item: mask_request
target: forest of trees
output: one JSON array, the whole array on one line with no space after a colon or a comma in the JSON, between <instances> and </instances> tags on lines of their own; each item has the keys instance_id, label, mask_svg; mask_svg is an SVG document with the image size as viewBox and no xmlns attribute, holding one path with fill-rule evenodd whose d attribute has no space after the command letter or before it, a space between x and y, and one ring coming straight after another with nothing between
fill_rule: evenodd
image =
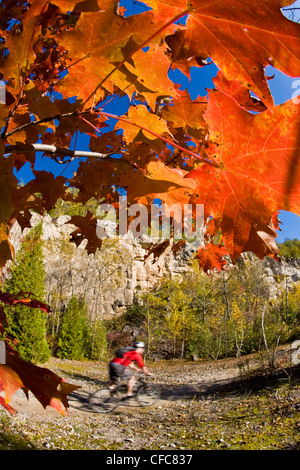
<instances>
[{"instance_id":1,"label":"forest of trees","mask_svg":"<svg viewBox=\"0 0 300 470\"><path fill-rule=\"evenodd\" d=\"M44 0L0 1L0 263L2 277L11 261L10 274L2 285L0 312L0 340L5 342L6 364L0 366L0 405L7 408L13 391L24 387L33 392L38 400L59 410L74 386L66 383L59 387L63 379L47 371L46 385L38 379L41 369L22 360L45 362L49 356L102 359L106 350L109 356L117 343L137 336L146 339L148 357L224 357L275 346L297 335L299 311L299 286L288 292L285 285L278 284L278 296L271 297L257 265L250 276L247 265L208 277L167 279L150 292L140 293L124 317L116 322L95 323L102 315L90 315L90 307L84 294L77 299L67 294L68 303L49 311L45 290L45 275L38 234L29 234L15 260L12 230L16 219L23 230L29 228L32 211L40 215L49 214L59 200L85 206L91 201L108 203L117 209L117 218L123 211L119 196L125 194L129 218L136 204L145 205L151 227L151 205L158 200L170 207L178 203L174 216L184 229L182 211L186 205L204 206L205 242L197 251L198 262L204 271L223 268L225 255L235 264L242 254L250 252L261 259L269 255L278 260L277 233L279 226L278 212L285 210L300 216L299 109L299 17L293 0L158 1ZM102 244L93 207L88 207L86 212L71 217L70 224L76 226L70 237L77 247L84 241L87 254L95 254ZM203 72L205 77L193 80L194 72ZM281 87L281 73L290 83ZM53 283L53 289L60 290L60 283ZM76 335L67 334L75 326Z\"/></svg>"},{"instance_id":2,"label":"forest of trees","mask_svg":"<svg viewBox=\"0 0 300 470\"><path fill-rule=\"evenodd\" d=\"M11 269L11 274L3 286L3 290L12 294L20 292L31 293L32 297L40 301L44 301L45 293L45 273L43 257L43 244L41 239L42 229L42 224L40 223L32 229L28 235L24 237L21 248L18 252L14 263ZM47 314L39 309L30 309L24 305L8 306L5 309L7 324L7 333L11 335L17 342L16 349L23 359L34 362L46 362L50 356L50 350L45 336L47 318Z\"/></svg>"},{"instance_id":3,"label":"forest of trees","mask_svg":"<svg viewBox=\"0 0 300 470\"><path fill-rule=\"evenodd\" d=\"M287 239L282 243L278 244L280 256L287 259L294 258L300 258L300 240L296 239Z\"/></svg>"},{"instance_id":4,"label":"forest of trees","mask_svg":"<svg viewBox=\"0 0 300 470\"><path fill-rule=\"evenodd\" d=\"M280 344L299 338L300 334L299 322L300 318L300 283L297 284L288 292L283 284L278 283L278 295L274 298L270 298L270 287L267 283L260 260L246 259L244 262L226 272L209 276L200 272L197 267L179 279L167 279L159 283L153 291L143 293L128 310L121 320L116 320L115 325L116 330L123 326L123 331L129 331L129 327L138 329L147 343L149 356L195 358L202 357L215 359L232 356L236 356L273 348Z\"/></svg>"},{"instance_id":5,"label":"forest of trees","mask_svg":"<svg viewBox=\"0 0 300 470\"><path fill-rule=\"evenodd\" d=\"M39 310L33 310L25 306L6 307L8 332L18 340L17 350L24 359L42 363L47 361L51 355L66 359L78 360L107 361L117 347L126 345L136 338L146 341L148 358L220 358L240 355L271 349L300 337L300 282L288 291L286 284L278 279L276 297L270 295L270 286L266 280L262 262L254 256L243 258L228 270L207 275L195 263L191 270L179 277L162 279L150 292L137 292L135 300L125 313L111 320L104 321L100 311L97 316L91 314L84 298L71 297L66 308L55 309L47 315ZM40 223L24 238L4 289L12 293L21 291L30 292L39 300L45 300L45 273L43 261L42 227ZM299 248L299 240L288 240L279 247L286 258L293 258Z\"/></svg>"}]
</instances>

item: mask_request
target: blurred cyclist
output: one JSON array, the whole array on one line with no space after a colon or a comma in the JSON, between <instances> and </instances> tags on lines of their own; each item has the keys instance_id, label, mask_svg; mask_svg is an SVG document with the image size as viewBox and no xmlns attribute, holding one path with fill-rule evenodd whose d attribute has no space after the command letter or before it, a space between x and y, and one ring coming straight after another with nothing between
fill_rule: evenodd
<instances>
[{"instance_id":1,"label":"blurred cyclist","mask_svg":"<svg viewBox=\"0 0 300 470\"><path fill-rule=\"evenodd\" d=\"M130 369L137 371L143 370L141 371L149 376L153 375L144 364L143 357L145 347L143 342L135 342L133 347L122 348L118 350L115 358L110 361L109 366L110 385L109 386L110 390L114 390L116 387L116 382L118 378L120 378L127 381L127 398L131 398L133 396L133 392L135 381L135 377ZM133 364L137 362L137 366Z\"/></svg>"}]
</instances>

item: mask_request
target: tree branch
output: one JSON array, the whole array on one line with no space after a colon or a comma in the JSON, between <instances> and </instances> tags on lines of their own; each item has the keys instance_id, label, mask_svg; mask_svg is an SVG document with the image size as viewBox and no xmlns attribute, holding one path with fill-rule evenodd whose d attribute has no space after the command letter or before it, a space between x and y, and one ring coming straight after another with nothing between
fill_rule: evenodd
<instances>
[{"instance_id":1,"label":"tree branch","mask_svg":"<svg viewBox=\"0 0 300 470\"><path fill-rule=\"evenodd\" d=\"M71 150L57 147L53 145L39 144L18 144L14 145L6 145L4 154L7 155L13 153L26 153L34 151L39 151L53 155L55 159L57 163L63 164L67 163L75 158L83 157L92 158L105 158L117 152L113 152L105 154L96 152L75 150ZM57 156L65 157L66 156L71 158L67 162L60 159L55 158Z\"/></svg>"},{"instance_id":2,"label":"tree branch","mask_svg":"<svg viewBox=\"0 0 300 470\"><path fill-rule=\"evenodd\" d=\"M219 163L215 160L209 160L203 157L202 157L195 153L164 137L160 135L148 128L138 123L136 123L125 117L116 115L99 110L99 114L108 117L121 121L139 128L149 133L165 142L174 147L179 149L179 150L189 154L193 156L195 158L205 163L218 168L219 167Z\"/></svg>"},{"instance_id":3,"label":"tree branch","mask_svg":"<svg viewBox=\"0 0 300 470\"><path fill-rule=\"evenodd\" d=\"M38 124L52 121L56 119L59 119L67 117L77 116L86 114L90 114L91 112L90 110L80 111L76 110L76 111L68 113L59 114L57 115L51 116L37 120L35 120L20 126L7 133L6 135L0 137L2 138L6 138L12 135L17 132L21 131L28 127L33 126Z\"/></svg>"},{"instance_id":4,"label":"tree branch","mask_svg":"<svg viewBox=\"0 0 300 470\"><path fill-rule=\"evenodd\" d=\"M5 154L15 152L23 153L32 151L41 151L51 153L58 163L68 163L56 159L55 155L69 156L73 158L78 157L104 158L115 153L103 154L93 152L71 151L72 150L58 148L54 146L48 146L41 144L34 144L30 145L24 144L18 144L5 147ZM215 160L209 160L200 156L195 153L160 135L140 124L134 122L123 116L120 116L102 111L103 110L98 110L99 115L105 116L111 118L130 124L143 130L149 133L180 150L191 155L201 161L215 167L219 167L219 163ZM36 125L40 123L51 121L55 119L60 119L66 117L76 116L80 117L82 115L91 113L90 109L85 111L77 111L48 117L30 122L18 127L7 133L6 138L28 127ZM40 146L38 150L37 146Z\"/></svg>"}]
</instances>

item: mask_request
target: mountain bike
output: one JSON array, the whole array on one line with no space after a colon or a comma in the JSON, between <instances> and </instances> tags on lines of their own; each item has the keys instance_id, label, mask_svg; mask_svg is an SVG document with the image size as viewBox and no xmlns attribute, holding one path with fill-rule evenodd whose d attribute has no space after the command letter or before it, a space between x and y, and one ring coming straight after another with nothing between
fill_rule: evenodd
<instances>
[{"instance_id":1,"label":"mountain bike","mask_svg":"<svg viewBox=\"0 0 300 470\"><path fill-rule=\"evenodd\" d=\"M118 381L114 390L111 390L107 387L97 390L92 394L90 396L89 401L89 405L93 412L106 413L114 411L118 406L143 407L152 405L160 398L161 392L160 388L157 384L149 383L148 382L145 376L141 376L136 379L133 395L129 400L127 397L127 384L123 382Z\"/></svg>"}]
</instances>

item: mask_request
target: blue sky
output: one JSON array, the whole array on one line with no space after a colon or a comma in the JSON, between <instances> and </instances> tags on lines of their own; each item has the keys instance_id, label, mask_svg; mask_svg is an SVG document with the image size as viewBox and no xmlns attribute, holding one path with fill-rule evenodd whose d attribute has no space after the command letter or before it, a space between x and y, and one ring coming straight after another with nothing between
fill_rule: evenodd
<instances>
[{"instance_id":1,"label":"blue sky","mask_svg":"<svg viewBox=\"0 0 300 470\"><path fill-rule=\"evenodd\" d=\"M170 71L169 77L176 83L181 84L181 88L188 90L192 99L196 99L199 96L206 96L207 89L215 87L211 78L216 75L218 70L214 63L201 68L191 67L191 81L178 70ZM295 78L289 77L270 66L266 67L266 75L275 77L268 82L275 104L281 104L290 99L295 91ZM287 238L300 238L300 217L285 211L281 211L279 217L282 223L281 230L278 234L277 242L282 242ZM75 161L68 165L61 165L57 163L49 157L42 157L39 153L36 160L35 169L51 171L56 176L62 173L67 178L72 177L73 173L78 167L79 161ZM111 105L106 107L105 110L113 114L117 108L120 115L127 111L128 103L128 99L115 97ZM16 174L17 178L24 183L25 183L34 177L30 169L29 164L25 164L23 168ZM80 134L77 138L76 149L88 149L89 139L86 135ZM135 14L145 9L144 5L140 2L135 2ZM296 0L295 6L300 7L300 0ZM300 81L297 85L297 89L300 89ZM123 0L122 4L126 4L126 0ZM127 5L133 2L127 1Z\"/></svg>"}]
</instances>

